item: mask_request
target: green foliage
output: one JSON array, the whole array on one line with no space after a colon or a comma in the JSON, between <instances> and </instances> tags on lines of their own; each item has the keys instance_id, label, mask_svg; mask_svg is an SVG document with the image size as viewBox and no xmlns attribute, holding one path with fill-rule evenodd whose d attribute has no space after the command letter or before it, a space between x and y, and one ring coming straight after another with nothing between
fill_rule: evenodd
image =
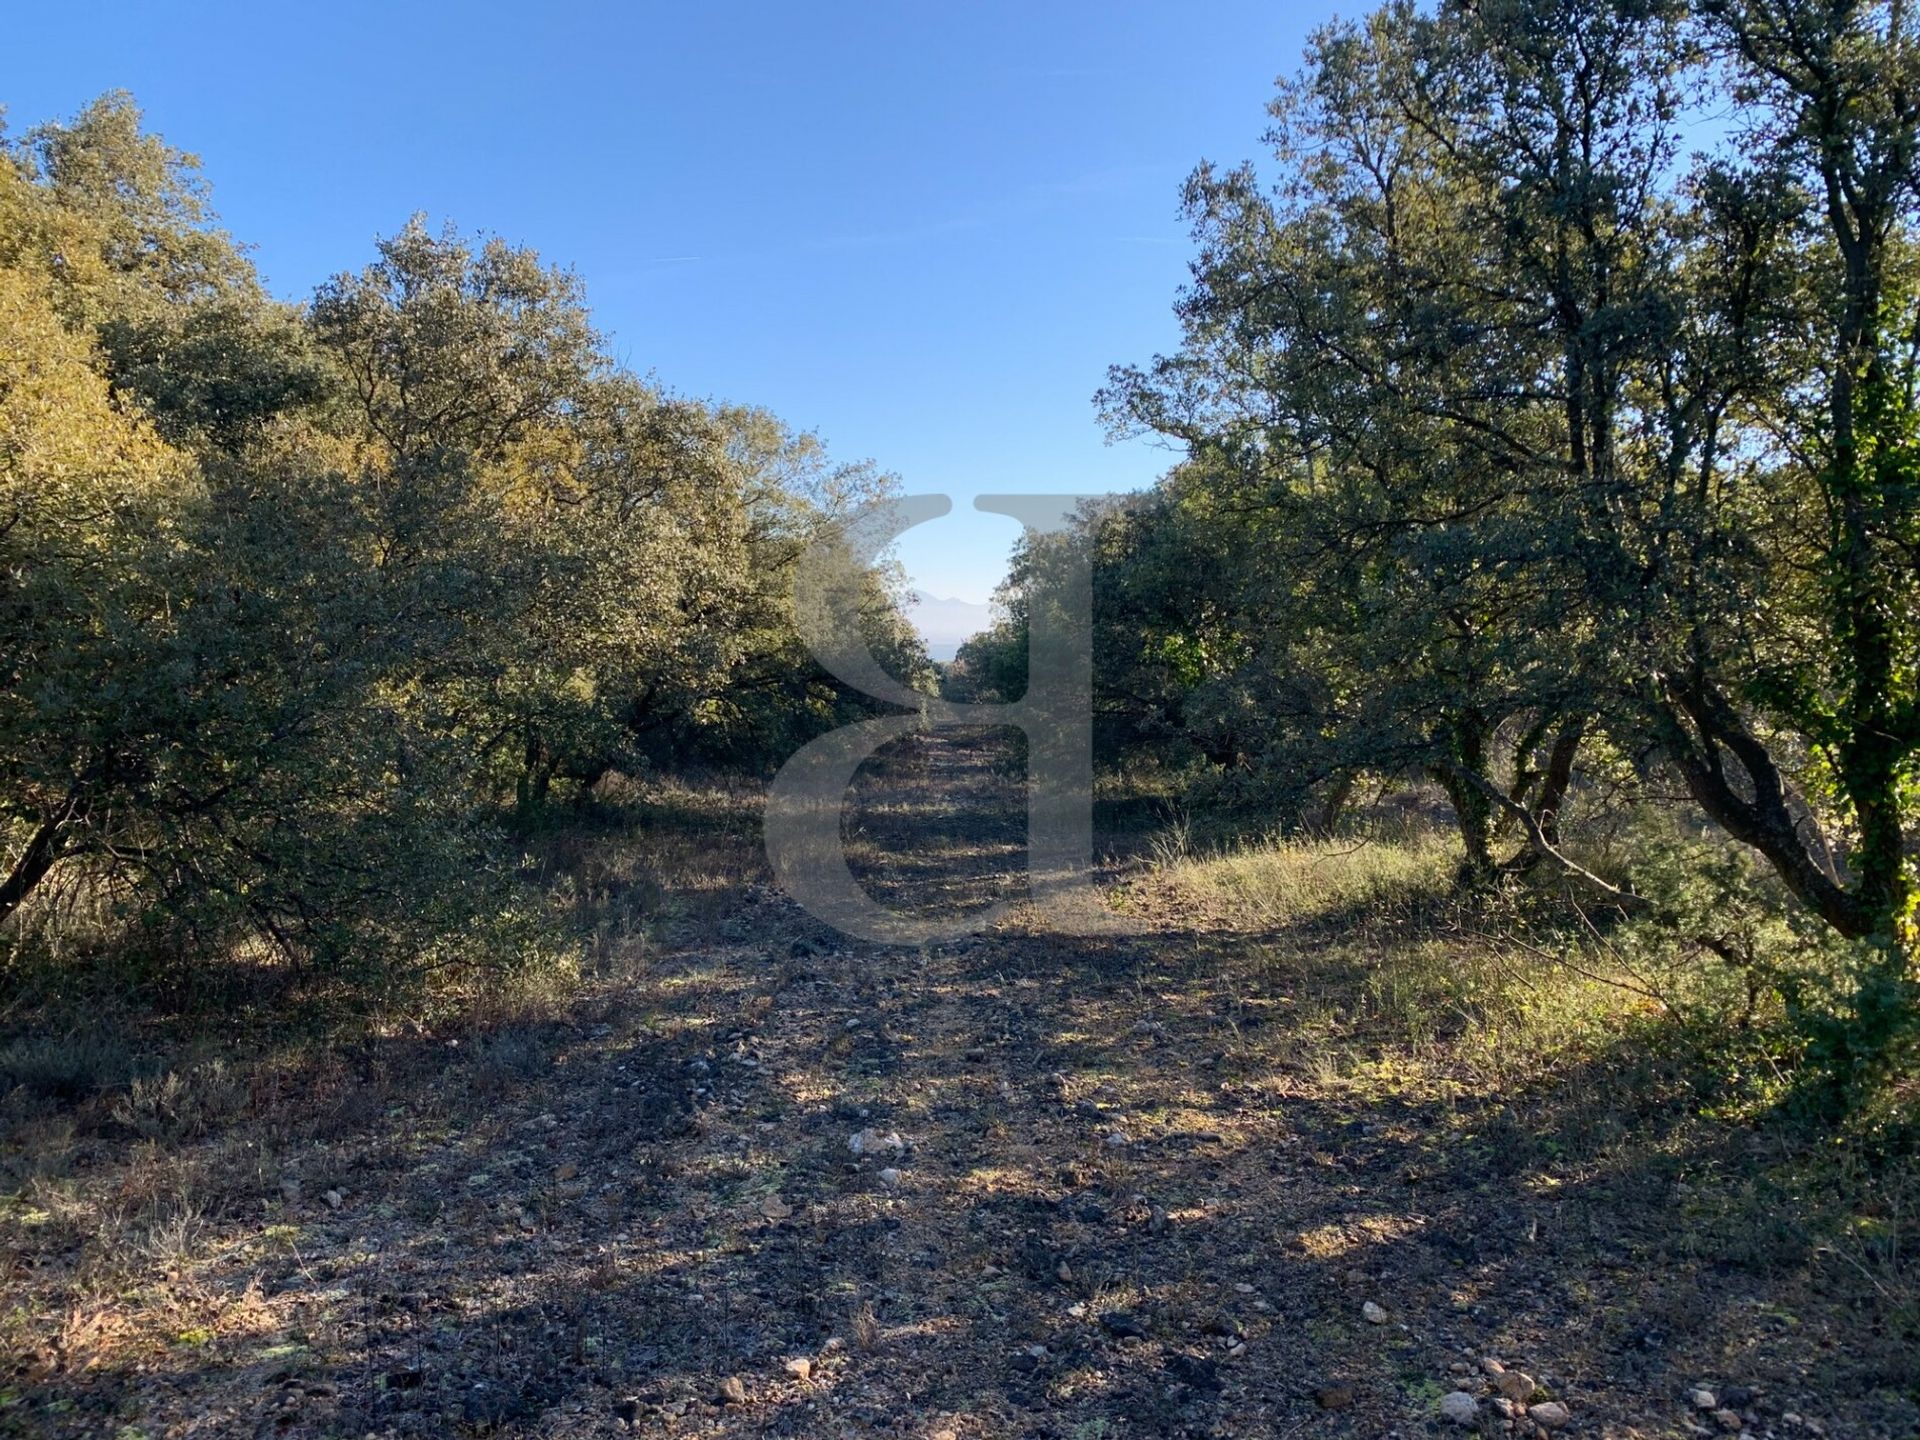
<instances>
[{"instance_id":1,"label":"green foliage","mask_svg":"<svg viewBox=\"0 0 1920 1440\"><path fill-rule=\"evenodd\" d=\"M1402 2L1324 29L1271 108L1278 183L1203 165L1185 189L1199 247L1176 354L1115 372L1101 400L1116 429L1158 431L1188 455L1152 496L1090 524L1109 575L1098 582L1112 702L1133 726L1132 749L1188 744L1221 772L1263 775L1308 819L1307 796L1363 773L1437 785L1454 814L1472 884L1543 868L1573 878L1695 955L1727 953L1788 1019L1814 1068L1851 1096L1897 1073L1920 1019L1914 921L1920 857L1920 486L1916 482L1914 234L1920 203L1920 110L1910 100L1920 46L1899 6L1712 0L1692 8L1633 0L1509 0L1421 9ZM1575 861L1560 836L1621 787L1716 827L1679 867L1694 878L1661 894L1621 891ZM1702 107L1728 114L1737 145L1685 164L1687 116ZM1625 774L1598 774L1595 755L1631 757Z\"/></svg>"},{"instance_id":2,"label":"green foliage","mask_svg":"<svg viewBox=\"0 0 1920 1440\"><path fill-rule=\"evenodd\" d=\"M514 834L618 768L721 761L759 768L866 705L812 665L795 628L790 572L800 549L893 483L870 466L832 466L819 444L760 412L678 401L612 363L592 326L579 281L524 249L410 223L362 270L337 276L303 309L272 301L210 214L195 163L142 130L132 102L118 95L10 146L0 173L0 676L0 913L17 943L85 907L136 980L164 992L194 969L241 959L291 966L316 996L355 1005L407 994L444 976L567 963L568 939L516 877ZM864 577L861 626L902 673L924 680L928 667L886 576Z\"/></svg>"}]
</instances>

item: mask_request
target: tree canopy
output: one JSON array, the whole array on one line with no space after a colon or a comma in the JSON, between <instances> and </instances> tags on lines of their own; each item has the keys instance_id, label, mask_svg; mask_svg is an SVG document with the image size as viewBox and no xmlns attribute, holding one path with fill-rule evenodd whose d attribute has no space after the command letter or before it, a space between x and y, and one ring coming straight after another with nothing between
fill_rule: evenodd
<instances>
[{"instance_id":1,"label":"tree canopy","mask_svg":"<svg viewBox=\"0 0 1920 1440\"><path fill-rule=\"evenodd\" d=\"M1885 1070L1920 1018L1920 451L1915 450L1920 297L1915 285L1917 43L1903 6L1790 0L1449 0L1430 8L1400 1L1322 30L1271 106L1274 169L1199 167L1184 190L1197 244L1175 353L1113 371L1100 403L1115 429L1170 437L1185 456L1158 489L1092 521L1110 734L1119 749L1185 755L1225 781L1288 795L1302 824L1326 816L1361 775L1432 782L1455 815L1470 886L1547 866L1629 916L1687 923L1628 876L1601 877L1565 838L1569 819L1627 794L1758 856L1813 945L1824 930L1850 957L1838 967L1788 955L1765 973L1831 1070L1844 1078ZM1012 624L962 657L976 676L1018 640ZM1028 552L1005 598L1045 581L1044 555ZM1686 941L1758 964L1705 922Z\"/></svg>"},{"instance_id":2,"label":"tree canopy","mask_svg":"<svg viewBox=\"0 0 1920 1440\"><path fill-rule=\"evenodd\" d=\"M196 162L144 130L131 99L117 94L8 143L0 170L0 758L0 919L86 893L171 966L257 947L328 975L386 983L483 953L489 926L521 924L526 906L511 880L515 835L616 770L691 763L761 767L867 704L811 664L794 626L790 571L802 546L895 482L871 465L835 465L817 440L758 410L684 400L614 363L592 323L580 280L524 248L411 220L360 269L343 271L298 306L267 295L241 249L216 226ZM862 624L902 674L924 684L929 668L885 574L871 574Z\"/></svg>"}]
</instances>

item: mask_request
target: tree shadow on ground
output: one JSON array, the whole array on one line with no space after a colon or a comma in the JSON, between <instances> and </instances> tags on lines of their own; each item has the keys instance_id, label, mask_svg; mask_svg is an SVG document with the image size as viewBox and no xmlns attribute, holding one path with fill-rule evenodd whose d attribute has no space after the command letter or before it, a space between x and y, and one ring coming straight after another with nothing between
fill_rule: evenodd
<instances>
[{"instance_id":1,"label":"tree shadow on ground","mask_svg":"<svg viewBox=\"0 0 1920 1440\"><path fill-rule=\"evenodd\" d=\"M386 1035L313 1058L229 1127L157 1152L115 1135L69 1135L53 1187L19 1193L46 1218L8 1228L9 1285L65 1307L54 1323L23 1322L0 1434L140 1433L674 1435L1244 1436L1401 1434L1431 1422L1445 1389L1483 1389L1479 1356L1526 1368L1593 1435L1677 1431L1692 1383L1750 1386L1756 1435L1794 1409L1850 1434L1907 1434L1915 1418L1912 1322L1815 1237L1783 1185L1796 1135L1706 1117L1681 1065L1637 1029L1494 1095L1403 1064L1407 1044L1358 1003L1371 978L1362 947L1326 944L1365 915L1250 933L1187 914L1121 939L1001 930L911 950L834 940L778 896L739 891L724 923L621 987L584 996L563 1019L456 1036ZM1005 859L980 842L1006 815L946 825L953 864L891 871L894 898L952 904L1005 879ZM154 1248L113 1269L85 1255L111 1227ZM911 794L877 811L907 830L941 811ZM162 1232L185 1215L192 1234L169 1251Z\"/></svg>"}]
</instances>

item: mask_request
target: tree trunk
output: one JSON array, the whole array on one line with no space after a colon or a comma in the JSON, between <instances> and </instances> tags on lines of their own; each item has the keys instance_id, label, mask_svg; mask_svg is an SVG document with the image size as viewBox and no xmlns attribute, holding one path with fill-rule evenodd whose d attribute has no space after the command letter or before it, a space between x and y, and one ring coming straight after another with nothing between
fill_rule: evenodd
<instances>
[{"instance_id":1,"label":"tree trunk","mask_svg":"<svg viewBox=\"0 0 1920 1440\"><path fill-rule=\"evenodd\" d=\"M1859 894L1827 875L1806 843L1788 800L1784 782L1764 744L1750 733L1730 704L1709 683L1657 676L1653 711L1664 750L1680 771L1692 798L1735 839L1753 847L1770 863L1795 897L1842 935L1858 939L1873 934L1877 920L1862 903ZM1750 795L1743 795L1726 775L1725 759L1730 755L1745 774Z\"/></svg>"},{"instance_id":2,"label":"tree trunk","mask_svg":"<svg viewBox=\"0 0 1920 1440\"><path fill-rule=\"evenodd\" d=\"M1557 846L1560 840L1559 819L1572 779L1575 761L1584 736L1584 721L1575 721L1563 728L1555 739L1542 780L1540 793L1535 803L1535 811L1543 834L1550 843Z\"/></svg>"},{"instance_id":3,"label":"tree trunk","mask_svg":"<svg viewBox=\"0 0 1920 1440\"><path fill-rule=\"evenodd\" d=\"M1321 836L1331 836L1347 807L1357 783L1354 774L1348 773L1334 776L1327 783L1327 787L1322 796L1316 817L1309 827L1312 832Z\"/></svg>"},{"instance_id":4,"label":"tree trunk","mask_svg":"<svg viewBox=\"0 0 1920 1440\"><path fill-rule=\"evenodd\" d=\"M79 814L82 808L78 798L70 795L56 812L43 820L0 886L0 921L7 919L45 878L66 852L66 838L69 825Z\"/></svg>"},{"instance_id":5,"label":"tree trunk","mask_svg":"<svg viewBox=\"0 0 1920 1440\"><path fill-rule=\"evenodd\" d=\"M554 764L548 757L537 732L530 731L526 737L521 771L516 782L516 813L521 826L528 825L545 806L550 788Z\"/></svg>"},{"instance_id":6,"label":"tree trunk","mask_svg":"<svg viewBox=\"0 0 1920 1440\"><path fill-rule=\"evenodd\" d=\"M1486 728L1467 717L1453 723L1451 738L1453 765L1434 765L1429 772L1446 794L1452 807L1465 852L1459 878L1462 885L1471 888L1485 885L1496 873L1492 854L1493 834L1493 805L1481 785L1472 784L1459 772L1464 771L1484 781L1487 741Z\"/></svg>"}]
</instances>

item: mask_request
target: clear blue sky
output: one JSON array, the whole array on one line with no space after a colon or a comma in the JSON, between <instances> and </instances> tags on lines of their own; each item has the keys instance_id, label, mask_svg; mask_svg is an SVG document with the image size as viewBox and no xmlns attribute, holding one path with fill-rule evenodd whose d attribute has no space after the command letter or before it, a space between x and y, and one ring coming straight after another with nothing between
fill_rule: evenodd
<instances>
[{"instance_id":1,"label":"clear blue sky","mask_svg":"<svg viewBox=\"0 0 1920 1440\"><path fill-rule=\"evenodd\" d=\"M1169 456L1148 444L1107 445L1089 399L1112 362L1144 359L1176 338L1170 307L1191 250L1176 208L1179 182L1197 161L1256 157L1275 76L1294 69L1306 31L1332 8L1232 0L1072 3L645 3L619 6L74 4L15 7L0 82L12 129L68 114L110 87L133 91L153 128L202 157L220 213L280 294L301 298L330 273L357 266L415 210L527 244L578 271L621 359L685 394L760 404L823 436L839 457L871 456L919 490L954 495L958 516L913 532L901 552L916 583L935 593L983 600L1001 573L1014 522L967 509L981 490L1100 492L1148 484Z\"/></svg>"}]
</instances>

